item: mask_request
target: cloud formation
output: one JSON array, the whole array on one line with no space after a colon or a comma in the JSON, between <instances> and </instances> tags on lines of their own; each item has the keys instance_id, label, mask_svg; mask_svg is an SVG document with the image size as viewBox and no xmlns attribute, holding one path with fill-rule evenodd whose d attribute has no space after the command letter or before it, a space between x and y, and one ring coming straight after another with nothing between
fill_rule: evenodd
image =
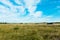
<instances>
[{"instance_id":1,"label":"cloud formation","mask_svg":"<svg viewBox=\"0 0 60 40\"><path fill-rule=\"evenodd\" d=\"M42 20L44 21L48 20L46 19L50 17L47 17L41 18L43 13L42 11L35 11L37 7L37 4L42 0L0 0L0 20L1 18L0 22L17 22L15 23L22 22L42 22ZM27 9L27 10L26 11L26 9ZM44 20L45 19L47 20Z\"/></svg>"}]
</instances>

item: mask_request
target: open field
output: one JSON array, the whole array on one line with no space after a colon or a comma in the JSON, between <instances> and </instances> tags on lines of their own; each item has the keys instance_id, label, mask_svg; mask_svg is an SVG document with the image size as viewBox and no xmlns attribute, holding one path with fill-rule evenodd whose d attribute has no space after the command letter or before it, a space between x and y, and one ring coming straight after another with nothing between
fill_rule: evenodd
<instances>
[{"instance_id":1,"label":"open field","mask_svg":"<svg viewBox=\"0 0 60 40\"><path fill-rule=\"evenodd\" d=\"M60 40L60 23L59 25L53 24L47 24L49 25L45 24L0 24L0 40Z\"/></svg>"}]
</instances>

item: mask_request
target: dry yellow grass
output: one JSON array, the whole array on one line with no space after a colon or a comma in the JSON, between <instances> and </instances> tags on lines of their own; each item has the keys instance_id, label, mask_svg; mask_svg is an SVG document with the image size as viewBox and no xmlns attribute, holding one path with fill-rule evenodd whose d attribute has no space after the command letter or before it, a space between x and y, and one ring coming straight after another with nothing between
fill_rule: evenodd
<instances>
[{"instance_id":1,"label":"dry yellow grass","mask_svg":"<svg viewBox=\"0 0 60 40\"><path fill-rule=\"evenodd\" d=\"M57 24L54 25L50 24L52 25L42 24L0 24L0 40L60 40L60 25L55 25Z\"/></svg>"}]
</instances>

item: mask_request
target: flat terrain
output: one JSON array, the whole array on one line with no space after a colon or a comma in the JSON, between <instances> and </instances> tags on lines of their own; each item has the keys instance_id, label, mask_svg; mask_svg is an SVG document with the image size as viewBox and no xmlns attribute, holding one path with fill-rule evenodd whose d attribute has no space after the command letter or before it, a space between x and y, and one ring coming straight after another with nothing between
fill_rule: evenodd
<instances>
[{"instance_id":1,"label":"flat terrain","mask_svg":"<svg viewBox=\"0 0 60 40\"><path fill-rule=\"evenodd\" d=\"M60 24L56 25L58 24L0 24L0 40L60 40Z\"/></svg>"}]
</instances>

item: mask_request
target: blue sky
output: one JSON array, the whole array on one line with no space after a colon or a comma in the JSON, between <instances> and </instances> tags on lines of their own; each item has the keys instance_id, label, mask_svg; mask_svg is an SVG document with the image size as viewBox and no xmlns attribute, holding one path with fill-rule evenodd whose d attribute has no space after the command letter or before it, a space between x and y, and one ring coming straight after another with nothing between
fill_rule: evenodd
<instances>
[{"instance_id":1,"label":"blue sky","mask_svg":"<svg viewBox=\"0 0 60 40\"><path fill-rule=\"evenodd\" d=\"M0 0L0 22L4 22L15 23L34 23L47 22L60 22L60 0Z\"/></svg>"}]
</instances>

